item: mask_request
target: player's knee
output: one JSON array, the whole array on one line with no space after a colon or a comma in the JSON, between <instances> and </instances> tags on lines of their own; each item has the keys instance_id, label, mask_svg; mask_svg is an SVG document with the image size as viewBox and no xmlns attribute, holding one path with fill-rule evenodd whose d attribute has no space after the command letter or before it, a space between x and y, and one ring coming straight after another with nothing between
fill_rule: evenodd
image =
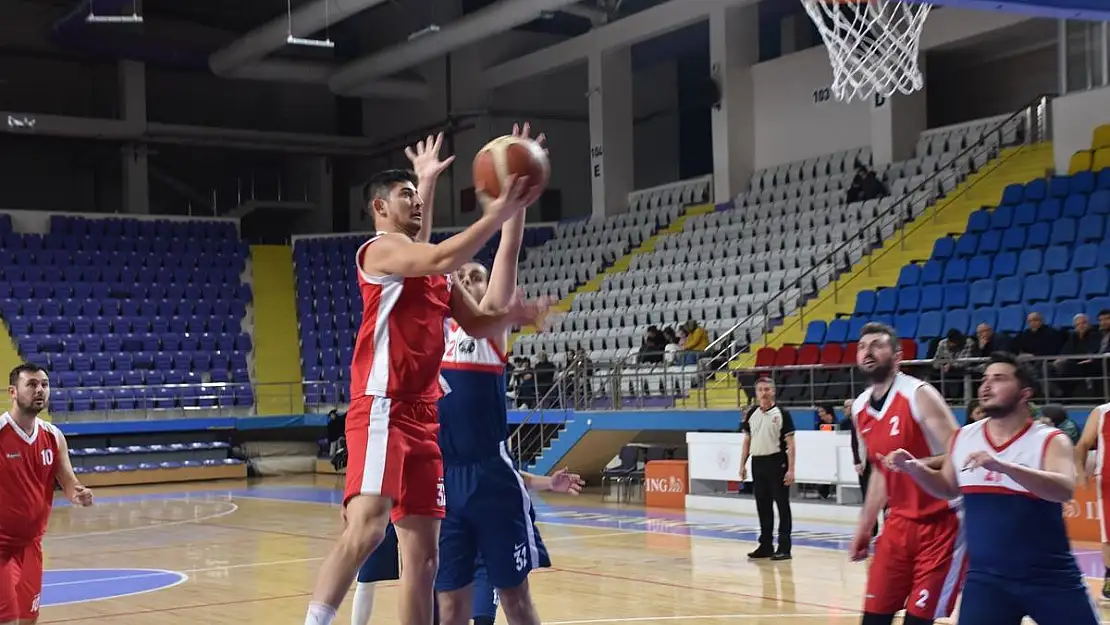
<instances>
[{"instance_id":1,"label":"player's knee","mask_svg":"<svg viewBox=\"0 0 1110 625\"><path fill-rule=\"evenodd\" d=\"M367 557L382 541L388 524L388 508L375 505L362 505L361 498L357 498L348 503L347 518L347 524L340 539L347 543L363 558Z\"/></svg>"},{"instance_id":2,"label":"player's knee","mask_svg":"<svg viewBox=\"0 0 1110 625\"><path fill-rule=\"evenodd\" d=\"M460 591L445 592L437 593L436 597L439 609L439 625L466 625L470 617L470 611L469 604Z\"/></svg>"}]
</instances>

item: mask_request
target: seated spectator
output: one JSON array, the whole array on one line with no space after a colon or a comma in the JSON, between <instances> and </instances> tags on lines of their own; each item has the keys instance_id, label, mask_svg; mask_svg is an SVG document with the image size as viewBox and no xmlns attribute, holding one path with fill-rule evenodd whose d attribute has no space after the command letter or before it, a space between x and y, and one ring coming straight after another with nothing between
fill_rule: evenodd
<instances>
[{"instance_id":1,"label":"seated spectator","mask_svg":"<svg viewBox=\"0 0 1110 625\"><path fill-rule=\"evenodd\" d=\"M875 199L890 195L885 185L878 177L876 173L860 163L856 161L856 173L846 194L846 201L850 203Z\"/></svg>"},{"instance_id":2,"label":"seated spectator","mask_svg":"<svg viewBox=\"0 0 1110 625\"><path fill-rule=\"evenodd\" d=\"M1077 424L1069 417L1067 412L1062 406L1056 405L1046 405L1041 409L1039 420L1043 423L1055 427L1063 432L1071 441L1073 445L1077 443L1081 434Z\"/></svg>"},{"instance_id":3,"label":"seated spectator","mask_svg":"<svg viewBox=\"0 0 1110 625\"><path fill-rule=\"evenodd\" d=\"M980 323L976 329L977 338L974 356L981 357L988 357L995 352L1004 351L1010 351L1010 341L1008 337L995 333L991 325L986 323Z\"/></svg>"},{"instance_id":4,"label":"seated spectator","mask_svg":"<svg viewBox=\"0 0 1110 625\"><path fill-rule=\"evenodd\" d=\"M957 361L964 359L975 357L975 342L955 328L949 330L947 336L938 343L932 363L936 373L936 379L946 397L956 397L962 390L962 378L967 368L966 364Z\"/></svg>"},{"instance_id":5,"label":"seated spectator","mask_svg":"<svg viewBox=\"0 0 1110 625\"><path fill-rule=\"evenodd\" d=\"M657 326L652 325L647 330L643 339L637 360L641 363L659 363L663 362L666 343L663 334L659 330Z\"/></svg>"},{"instance_id":6,"label":"seated spectator","mask_svg":"<svg viewBox=\"0 0 1110 625\"><path fill-rule=\"evenodd\" d=\"M1100 335L1100 347L1098 353L1103 354L1110 353L1110 310L1101 310L1098 316L1098 320Z\"/></svg>"},{"instance_id":7,"label":"seated spectator","mask_svg":"<svg viewBox=\"0 0 1110 625\"><path fill-rule=\"evenodd\" d=\"M683 352L682 361L683 364L696 364L699 357L709 346L710 343L707 331L703 328L693 319L689 319L682 328L686 335L685 339L681 346Z\"/></svg>"},{"instance_id":8,"label":"seated spectator","mask_svg":"<svg viewBox=\"0 0 1110 625\"><path fill-rule=\"evenodd\" d=\"M1061 396L1070 395L1078 390L1089 386L1090 378L1101 377L1101 363L1091 359L1083 359L1082 358L1058 358L1053 362L1052 367L1060 378L1053 386L1053 393ZM1087 314L1078 314L1073 317L1074 332L1070 334L1060 353L1063 356L1078 356L1098 354L1102 343L1100 333L1091 327Z\"/></svg>"},{"instance_id":9,"label":"seated spectator","mask_svg":"<svg viewBox=\"0 0 1110 625\"><path fill-rule=\"evenodd\" d=\"M1054 328L1045 325L1043 315L1038 312L1031 312L1027 317L1027 326L1014 340L1013 349L1019 355L1045 357L1059 354L1065 338Z\"/></svg>"},{"instance_id":10,"label":"seated spectator","mask_svg":"<svg viewBox=\"0 0 1110 625\"><path fill-rule=\"evenodd\" d=\"M973 402L968 408L966 424L969 425L983 419L985 415L984 410L978 402Z\"/></svg>"},{"instance_id":11,"label":"seated spectator","mask_svg":"<svg viewBox=\"0 0 1110 625\"><path fill-rule=\"evenodd\" d=\"M671 327L667 327L662 332L664 343L664 362L669 365L675 363L677 353L681 350L680 341L675 331Z\"/></svg>"},{"instance_id":12,"label":"seated spectator","mask_svg":"<svg viewBox=\"0 0 1110 625\"><path fill-rule=\"evenodd\" d=\"M833 431L837 429L835 410L831 405L820 405L816 407L815 422L815 429L821 431Z\"/></svg>"},{"instance_id":13,"label":"seated spectator","mask_svg":"<svg viewBox=\"0 0 1110 625\"><path fill-rule=\"evenodd\" d=\"M522 408L537 405L540 397L536 386L536 382L531 362L527 356L514 359L515 363L509 380L507 397L515 400L516 408Z\"/></svg>"}]
</instances>

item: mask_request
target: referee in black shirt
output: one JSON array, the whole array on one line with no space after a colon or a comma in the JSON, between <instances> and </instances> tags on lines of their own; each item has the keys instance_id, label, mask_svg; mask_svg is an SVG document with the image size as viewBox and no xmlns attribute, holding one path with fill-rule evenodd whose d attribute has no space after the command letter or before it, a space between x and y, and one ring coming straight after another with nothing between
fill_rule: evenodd
<instances>
[{"instance_id":1,"label":"referee in black shirt","mask_svg":"<svg viewBox=\"0 0 1110 625\"><path fill-rule=\"evenodd\" d=\"M790 486L794 480L795 449L793 436L795 429L790 413L775 405L775 385L769 378L760 378L755 385L757 405L748 411L741 426L744 437L740 472L741 482L746 480L748 457L752 458L752 480L760 526L759 547L748 555L751 559L768 558L777 561L791 559L792 516L789 499ZM772 541L774 521L773 505L778 507L779 519L778 551L774 550Z\"/></svg>"}]
</instances>

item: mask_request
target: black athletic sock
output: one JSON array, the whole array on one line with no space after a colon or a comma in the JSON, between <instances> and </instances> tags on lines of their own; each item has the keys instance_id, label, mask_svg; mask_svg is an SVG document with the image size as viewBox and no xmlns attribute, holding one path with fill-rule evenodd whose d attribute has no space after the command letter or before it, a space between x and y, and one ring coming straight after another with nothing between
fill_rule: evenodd
<instances>
[{"instance_id":1,"label":"black athletic sock","mask_svg":"<svg viewBox=\"0 0 1110 625\"><path fill-rule=\"evenodd\" d=\"M495 619L491 617L485 616L475 616L473 620L473 625L494 625Z\"/></svg>"},{"instance_id":2,"label":"black athletic sock","mask_svg":"<svg viewBox=\"0 0 1110 625\"><path fill-rule=\"evenodd\" d=\"M903 620L903 625L933 625L934 621L933 619L927 619L920 617L912 615L906 614Z\"/></svg>"},{"instance_id":3,"label":"black athletic sock","mask_svg":"<svg viewBox=\"0 0 1110 625\"><path fill-rule=\"evenodd\" d=\"M894 618L894 614L884 614L864 613L859 625L891 625Z\"/></svg>"}]
</instances>

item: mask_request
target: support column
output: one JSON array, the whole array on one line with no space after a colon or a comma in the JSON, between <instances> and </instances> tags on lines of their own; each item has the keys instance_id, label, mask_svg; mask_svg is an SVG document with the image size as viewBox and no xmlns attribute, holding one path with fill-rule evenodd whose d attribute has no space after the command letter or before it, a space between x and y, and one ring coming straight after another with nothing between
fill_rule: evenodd
<instances>
[{"instance_id":1,"label":"support column","mask_svg":"<svg viewBox=\"0 0 1110 625\"><path fill-rule=\"evenodd\" d=\"M751 66L758 62L758 19L756 6L734 7L716 6L711 10L709 22L711 73L722 89L720 106L711 112L713 143L714 202L727 202L746 189L754 167L754 104Z\"/></svg>"},{"instance_id":2,"label":"support column","mask_svg":"<svg viewBox=\"0 0 1110 625\"><path fill-rule=\"evenodd\" d=\"M148 156L145 147L137 144L128 144L121 147L122 169L122 202L121 211L130 214L150 214L149 195ZM124 60L118 63L120 94L123 120L133 129L141 131L147 123L145 72L145 64L136 61Z\"/></svg>"},{"instance_id":3,"label":"support column","mask_svg":"<svg viewBox=\"0 0 1110 625\"><path fill-rule=\"evenodd\" d=\"M633 113L631 51L628 46L618 50L593 54L588 58L589 90L590 158L592 189L592 216L597 218L626 211L628 207L628 195L633 189L634 156L633 151Z\"/></svg>"},{"instance_id":4,"label":"support column","mask_svg":"<svg viewBox=\"0 0 1110 625\"><path fill-rule=\"evenodd\" d=\"M873 96L871 101L872 143L873 166L878 166L913 158L917 142L922 132L927 129L927 93L924 87L919 91L908 95L899 93L889 97ZM924 54L919 63L923 72L927 70L924 64Z\"/></svg>"}]
</instances>

